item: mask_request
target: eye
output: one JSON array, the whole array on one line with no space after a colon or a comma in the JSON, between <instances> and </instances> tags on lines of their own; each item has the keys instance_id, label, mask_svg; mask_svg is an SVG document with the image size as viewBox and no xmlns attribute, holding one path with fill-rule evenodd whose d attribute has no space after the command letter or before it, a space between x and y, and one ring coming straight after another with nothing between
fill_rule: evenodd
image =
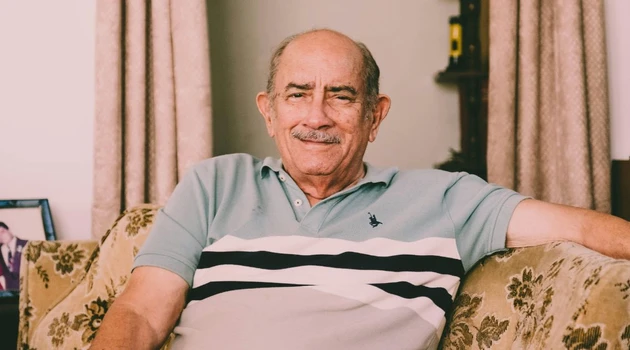
<instances>
[{"instance_id":1,"label":"eye","mask_svg":"<svg viewBox=\"0 0 630 350\"><path fill-rule=\"evenodd\" d=\"M304 94L302 93L293 93L289 95L289 98L300 98L304 96Z\"/></svg>"},{"instance_id":2,"label":"eye","mask_svg":"<svg viewBox=\"0 0 630 350\"><path fill-rule=\"evenodd\" d=\"M354 101L354 98L351 96L340 94L338 95L334 95L333 98L337 101L344 102L350 102Z\"/></svg>"}]
</instances>

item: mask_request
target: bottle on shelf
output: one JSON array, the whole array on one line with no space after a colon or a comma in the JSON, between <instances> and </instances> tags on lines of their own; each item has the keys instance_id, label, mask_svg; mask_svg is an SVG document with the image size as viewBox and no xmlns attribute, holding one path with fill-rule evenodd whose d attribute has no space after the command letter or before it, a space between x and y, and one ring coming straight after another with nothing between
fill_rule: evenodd
<instances>
[{"instance_id":1,"label":"bottle on shelf","mask_svg":"<svg viewBox=\"0 0 630 350\"><path fill-rule=\"evenodd\" d=\"M459 16L453 16L449 18L449 23L450 33L449 37L450 41L449 60L447 71L456 71L461 69L462 45L462 27L461 22Z\"/></svg>"}]
</instances>

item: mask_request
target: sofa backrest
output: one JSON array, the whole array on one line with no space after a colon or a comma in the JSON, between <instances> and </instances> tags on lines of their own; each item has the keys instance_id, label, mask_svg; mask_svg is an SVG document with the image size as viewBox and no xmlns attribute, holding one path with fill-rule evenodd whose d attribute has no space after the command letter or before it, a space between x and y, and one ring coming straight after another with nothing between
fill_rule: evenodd
<instances>
[{"instance_id":1,"label":"sofa backrest","mask_svg":"<svg viewBox=\"0 0 630 350\"><path fill-rule=\"evenodd\" d=\"M153 205L141 205L125 211L115 222L102 239L98 247L88 257L79 243L71 247L63 242L56 242L46 250L41 248L36 261L30 262L31 268L38 269L49 275L63 274L63 268L58 268L65 261L67 265L66 270L83 271L73 275L74 283L68 284L59 283L59 288L54 284L42 287L40 291L34 291L33 282L28 282L28 292L24 297L41 293L56 293L55 300L44 310L36 305L31 305L30 318L21 322L21 333L26 329L28 336L21 334L21 343L27 343L30 348L48 348L52 347L65 349L88 348L96 333L104 315L114 300L124 289L129 278L134 258L147 236L157 211L158 207ZM65 253L65 258L60 256Z\"/></svg>"}]
</instances>

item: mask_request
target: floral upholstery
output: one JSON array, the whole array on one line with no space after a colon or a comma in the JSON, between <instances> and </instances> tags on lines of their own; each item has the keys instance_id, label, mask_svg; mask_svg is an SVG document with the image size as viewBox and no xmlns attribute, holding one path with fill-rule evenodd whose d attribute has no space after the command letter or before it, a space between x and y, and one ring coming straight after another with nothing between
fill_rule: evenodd
<instances>
[{"instance_id":1,"label":"floral upholstery","mask_svg":"<svg viewBox=\"0 0 630 350\"><path fill-rule=\"evenodd\" d=\"M613 259L576 244L567 242L556 242L547 245L517 249L487 257L471 270L464 280L457 296L444 333L441 346L445 349L485 349L489 348L506 349L630 349L630 261Z\"/></svg>"},{"instance_id":2,"label":"floral upholstery","mask_svg":"<svg viewBox=\"0 0 630 350\"><path fill-rule=\"evenodd\" d=\"M542 246L512 250L488 257L479 263L464 279L450 315L440 347L446 349L526 348L531 349L630 349L630 261L609 258L573 243L559 242ZM155 216L156 206L144 205L127 210L114 224L99 244L89 241L78 242L62 241L52 242L30 241L23 256L21 275L19 344L21 349L83 349L89 347L107 309L126 284L133 259L145 239Z\"/></svg>"},{"instance_id":3,"label":"floral upholstery","mask_svg":"<svg viewBox=\"0 0 630 350\"><path fill-rule=\"evenodd\" d=\"M142 205L126 211L118 218L99 243L94 241L31 241L26 245L21 267L20 300L20 322L18 340L21 349L81 349L88 348L108 308L125 287L135 255L146 238L158 207L150 205Z\"/></svg>"}]
</instances>

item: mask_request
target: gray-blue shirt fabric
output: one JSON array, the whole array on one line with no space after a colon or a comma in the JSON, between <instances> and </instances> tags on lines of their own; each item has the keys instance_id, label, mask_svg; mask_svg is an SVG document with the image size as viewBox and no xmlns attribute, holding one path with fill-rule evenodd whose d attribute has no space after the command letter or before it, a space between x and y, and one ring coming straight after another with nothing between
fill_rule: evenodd
<instances>
[{"instance_id":1,"label":"gray-blue shirt fabric","mask_svg":"<svg viewBox=\"0 0 630 350\"><path fill-rule=\"evenodd\" d=\"M431 170L399 171L395 168L379 169L366 164L366 176L355 185L311 206L303 192L283 169L280 160L268 158L262 161L245 154L234 154L206 160L193 167L178 185L166 206L160 210L152 231L135 260L134 266L159 266L180 275L191 287L188 303L176 328L176 348L191 348L209 341L221 348L325 348L329 349L410 348L435 348L445 323L444 315L450 307L461 277L483 256L505 248L507 227L514 208L524 197L510 190L489 184L474 175Z\"/></svg>"}]
</instances>

